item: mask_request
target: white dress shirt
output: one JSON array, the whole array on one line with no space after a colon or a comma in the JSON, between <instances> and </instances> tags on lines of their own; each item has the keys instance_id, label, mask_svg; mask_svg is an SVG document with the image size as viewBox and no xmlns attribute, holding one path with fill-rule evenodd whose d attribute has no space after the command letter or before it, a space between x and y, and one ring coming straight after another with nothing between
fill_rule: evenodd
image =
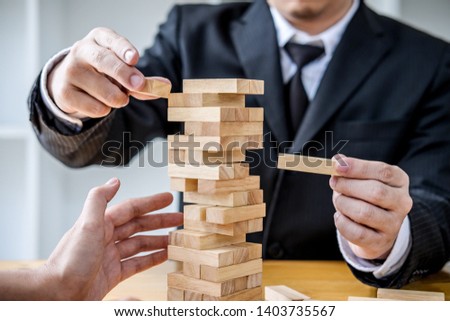
<instances>
[{"instance_id":1,"label":"white dress shirt","mask_svg":"<svg viewBox=\"0 0 450 321\"><path fill-rule=\"evenodd\" d=\"M302 68L302 79L305 90L310 100L314 99L323 76L348 24L353 17L359 6L359 0L354 0L352 6L343 18L331 27L319 34L312 36L292 26L274 7L270 7L276 30L280 51L282 75L284 83L288 83L297 70L297 65L293 62L285 51L284 46L290 41L301 44L319 45L324 47L324 55ZM401 267L406 259L411 247L410 219L406 217L403 223L393 248L390 254L383 264L376 264L370 261L357 257L351 250L347 241L337 232L339 246L344 259L353 267L364 272L372 272L376 278L381 278L397 272ZM47 88L47 77L52 68L71 50L69 48L60 52L50 59L44 67L41 76L40 88L42 97L47 107L55 116L77 132L81 131L83 125L80 117L75 115L69 115L60 110L49 96Z\"/></svg>"}]
</instances>

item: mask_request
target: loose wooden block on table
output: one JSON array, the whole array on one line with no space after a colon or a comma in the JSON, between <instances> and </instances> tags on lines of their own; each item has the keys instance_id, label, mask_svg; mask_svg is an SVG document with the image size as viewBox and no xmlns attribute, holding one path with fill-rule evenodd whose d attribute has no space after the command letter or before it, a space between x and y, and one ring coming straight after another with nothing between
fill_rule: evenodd
<instances>
[{"instance_id":1,"label":"loose wooden block on table","mask_svg":"<svg viewBox=\"0 0 450 321\"><path fill-rule=\"evenodd\" d=\"M194 107L190 108L176 107L168 108L168 121L177 122L250 122L262 122L264 118L263 108L252 108L230 107Z\"/></svg>"},{"instance_id":2,"label":"loose wooden block on table","mask_svg":"<svg viewBox=\"0 0 450 321\"><path fill-rule=\"evenodd\" d=\"M181 290L197 292L208 295L212 296L217 297L228 295L238 291L244 290L242 280L246 279L245 277L226 281L222 282L212 282L204 280L198 279L193 278L186 276L179 272L168 273L168 287L179 289Z\"/></svg>"},{"instance_id":3,"label":"loose wooden block on table","mask_svg":"<svg viewBox=\"0 0 450 321\"><path fill-rule=\"evenodd\" d=\"M196 179L182 178L171 177L173 178L170 178L170 189L173 191L186 192L190 192L190 191L194 192L197 191L197 184L198 180Z\"/></svg>"},{"instance_id":4,"label":"loose wooden block on table","mask_svg":"<svg viewBox=\"0 0 450 321\"><path fill-rule=\"evenodd\" d=\"M439 292L419 291L407 290L389 289L379 288L377 291L377 298L384 299L398 300L407 301L445 301L445 293Z\"/></svg>"},{"instance_id":5,"label":"loose wooden block on table","mask_svg":"<svg viewBox=\"0 0 450 321\"><path fill-rule=\"evenodd\" d=\"M333 175L337 176L339 175L336 171L333 165L333 160L331 159L320 158L308 156L289 154L280 154L278 158L278 168L286 170L297 171L311 173L327 175Z\"/></svg>"},{"instance_id":6,"label":"loose wooden block on table","mask_svg":"<svg viewBox=\"0 0 450 321\"><path fill-rule=\"evenodd\" d=\"M188 262L200 265L204 265L216 267L222 267L245 262L256 259L261 258L262 254L262 245L258 243L243 242L238 244L205 250L200 250L171 245L168 246L168 258L175 261Z\"/></svg>"},{"instance_id":7,"label":"loose wooden block on table","mask_svg":"<svg viewBox=\"0 0 450 321\"><path fill-rule=\"evenodd\" d=\"M229 207L238 207L248 205L260 204L263 203L263 190L253 190L251 191L243 191L230 193L216 194L200 194L197 192L188 192L184 193L184 201L187 203L193 203L209 205L213 205ZM206 220L212 223L216 223L218 222L211 222L213 221ZM219 224L228 224L226 223L218 223Z\"/></svg>"},{"instance_id":8,"label":"loose wooden block on table","mask_svg":"<svg viewBox=\"0 0 450 321\"><path fill-rule=\"evenodd\" d=\"M185 124L184 131L185 135L206 136L240 136L263 135L263 122L247 122L243 121L241 122L186 122Z\"/></svg>"},{"instance_id":9,"label":"loose wooden block on table","mask_svg":"<svg viewBox=\"0 0 450 321\"><path fill-rule=\"evenodd\" d=\"M206 208L206 221L211 223L222 224L227 224L255 219L265 217L266 209L266 204L261 202L257 204L245 206L231 207L219 206Z\"/></svg>"},{"instance_id":10,"label":"loose wooden block on table","mask_svg":"<svg viewBox=\"0 0 450 321\"><path fill-rule=\"evenodd\" d=\"M295 290L284 285L275 285L273 286L266 286L265 289L265 300L268 301L301 301L310 299L311 298Z\"/></svg>"},{"instance_id":11,"label":"loose wooden block on table","mask_svg":"<svg viewBox=\"0 0 450 321\"><path fill-rule=\"evenodd\" d=\"M261 286L257 287L256 287L240 291L226 296L216 297L208 295L203 295L203 301L259 301L263 300L263 291Z\"/></svg>"},{"instance_id":12,"label":"loose wooden block on table","mask_svg":"<svg viewBox=\"0 0 450 321\"><path fill-rule=\"evenodd\" d=\"M201 194L209 194L228 193L241 191L256 190L260 188L260 177L252 175L242 179L222 180L199 180L198 182L197 191Z\"/></svg>"},{"instance_id":13,"label":"loose wooden block on table","mask_svg":"<svg viewBox=\"0 0 450 321\"><path fill-rule=\"evenodd\" d=\"M365 297L349 296L347 300L350 301L394 301L396 300L385 299L370 297Z\"/></svg>"},{"instance_id":14,"label":"loose wooden block on table","mask_svg":"<svg viewBox=\"0 0 450 321\"><path fill-rule=\"evenodd\" d=\"M223 137L217 136L205 136L183 135L168 135L168 144L170 149L204 150L209 151L225 151L238 149L242 150L253 149L263 149L263 135L237 136L227 136Z\"/></svg>"},{"instance_id":15,"label":"loose wooden block on table","mask_svg":"<svg viewBox=\"0 0 450 321\"><path fill-rule=\"evenodd\" d=\"M168 149L168 159L169 163L176 164L181 164L200 165L217 166L223 164L227 164L245 161L246 158L245 151L238 149L227 151L207 151L199 150L177 149Z\"/></svg>"},{"instance_id":16,"label":"loose wooden block on table","mask_svg":"<svg viewBox=\"0 0 450 321\"><path fill-rule=\"evenodd\" d=\"M205 220L196 220L186 219L185 215L184 222L184 228L189 230L214 233L232 236L240 234L246 234L258 232L262 231L263 227L263 219L257 219L251 220L228 224L218 224L206 222Z\"/></svg>"},{"instance_id":17,"label":"loose wooden block on table","mask_svg":"<svg viewBox=\"0 0 450 321\"><path fill-rule=\"evenodd\" d=\"M245 234L231 236L214 233L204 232L185 230L177 230L170 232L169 237L169 244L182 247L197 249L212 249L228 245L245 242Z\"/></svg>"},{"instance_id":18,"label":"loose wooden block on table","mask_svg":"<svg viewBox=\"0 0 450 321\"><path fill-rule=\"evenodd\" d=\"M249 176L249 167L247 163L237 163L217 165L202 165L178 164L174 164L168 163L168 175L171 177L183 178L198 179L221 180L234 179L244 178Z\"/></svg>"},{"instance_id":19,"label":"loose wooden block on table","mask_svg":"<svg viewBox=\"0 0 450 321\"><path fill-rule=\"evenodd\" d=\"M145 80L145 88L140 91L134 91L131 93L136 93L140 95L149 96L168 98L170 94L171 88L171 84L165 81L164 81L150 77L146 77Z\"/></svg>"},{"instance_id":20,"label":"loose wooden block on table","mask_svg":"<svg viewBox=\"0 0 450 321\"><path fill-rule=\"evenodd\" d=\"M263 272L262 271L262 259L255 259L257 260L248 261L244 263L223 267L214 267L202 265L200 268L201 279L216 282L222 282L228 280L259 273Z\"/></svg>"},{"instance_id":21,"label":"loose wooden block on table","mask_svg":"<svg viewBox=\"0 0 450 321\"><path fill-rule=\"evenodd\" d=\"M168 99L168 107L212 107L216 106L225 107L229 106L236 107L245 107L245 94L213 93L171 93Z\"/></svg>"},{"instance_id":22,"label":"loose wooden block on table","mask_svg":"<svg viewBox=\"0 0 450 321\"><path fill-rule=\"evenodd\" d=\"M260 80L244 79L236 79L231 78L227 79L189 79L183 80L183 93L224 93L245 94L264 95L264 81Z\"/></svg>"}]
</instances>

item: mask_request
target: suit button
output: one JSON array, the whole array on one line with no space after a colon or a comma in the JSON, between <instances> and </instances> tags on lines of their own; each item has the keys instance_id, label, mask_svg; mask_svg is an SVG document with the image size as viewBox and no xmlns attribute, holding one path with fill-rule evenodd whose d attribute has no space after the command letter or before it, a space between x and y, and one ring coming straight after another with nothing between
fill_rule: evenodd
<instances>
[{"instance_id":1,"label":"suit button","mask_svg":"<svg viewBox=\"0 0 450 321\"><path fill-rule=\"evenodd\" d=\"M273 258L276 259L281 259L284 255L284 251L280 244L278 243L271 243L273 244L269 245L267 250L269 255Z\"/></svg>"}]
</instances>

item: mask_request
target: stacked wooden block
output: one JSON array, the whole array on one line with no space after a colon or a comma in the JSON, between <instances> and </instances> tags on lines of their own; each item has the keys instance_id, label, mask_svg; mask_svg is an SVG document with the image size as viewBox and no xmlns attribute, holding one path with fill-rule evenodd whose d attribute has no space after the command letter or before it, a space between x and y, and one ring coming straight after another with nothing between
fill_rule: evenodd
<instances>
[{"instance_id":1,"label":"stacked wooden block","mask_svg":"<svg viewBox=\"0 0 450 321\"><path fill-rule=\"evenodd\" d=\"M183 85L184 92L171 94L169 98L168 121L184 122L184 135L169 136L169 163L168 168L172 190L184 192L184 202L189 204L184 207L184 229L170 232L169 259L182 262L183 271L168 274L168 300L262 300L262 253L261 244L246 242L246 234L262 231L265 208L259 177L249 175L249 167L245 162L245 149L262 148L263 134L263 108L245 108L245 94L263 94L264 86L262 81L243 79L205 79L203 80L184 80Z\"/></svg>"}]
</instances>

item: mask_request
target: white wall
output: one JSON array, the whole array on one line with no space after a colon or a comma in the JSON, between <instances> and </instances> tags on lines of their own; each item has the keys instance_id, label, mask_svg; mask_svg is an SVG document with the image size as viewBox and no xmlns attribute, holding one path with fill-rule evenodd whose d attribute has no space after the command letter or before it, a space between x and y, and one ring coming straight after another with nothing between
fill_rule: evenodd
<instances>
[{"instance_id":1,"label":"white wall","mask_svg":"<svg viewBox=\"0 0 450 321\"><path fill-rule=\"evenodd\" d=\"M79 215L85 196L90 188L104 182L112 176L118 176L122 181L122 187L114 202L133 197L146 195L169 190L166 168L138 167L139 159L135 159L129 168L110 169L97 167L75 170L67 168L48 155L36 142L27 120L26 99L33 79L46 60L59 50L70 45L97 26L110 27L125 36L141 50L150 45L158 26L162 22L173 3L194 1L150 0L0 0L0 68L2 75L0 81L0 259L26 259L47 257L59 239ZM446 39L450 39L450 0L421 1L417 0L372 0L367 2L377 10L389 14ZM157 159L162 159L162 146L160 141L153 149ZM220 0L211 0L211 4Z\"/></svg>"}]
</instances>

